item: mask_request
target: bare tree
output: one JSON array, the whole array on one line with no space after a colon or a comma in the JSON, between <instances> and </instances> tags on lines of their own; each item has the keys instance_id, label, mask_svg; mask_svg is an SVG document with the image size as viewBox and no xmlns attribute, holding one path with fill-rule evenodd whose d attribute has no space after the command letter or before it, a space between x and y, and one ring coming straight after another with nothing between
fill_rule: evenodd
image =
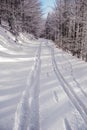
<instances>
[{"instance_id":1,"label":"bare tree","mask_svg":"<svg viewBox=\"0 0 87 130\"><path fill-rule=\"evenodd\" d=\"M1 25L1 20L3 20L7 22L8 22L10 31L15 34L18 35L16 34L20 31L26 31L35 35L36 36L38 36L40 32L41 18L42 12L41 14L41 9L39 0L0 0L0 23Z\"/></svg>"},{"instance_id":2,"label":"bare tree","mask_svg":"<svg viewBox=\"0 0 87 130\"><path fill-rule=\"evenodd\" d=\"M46 31L48 28L48 32L46 38L51 38L51 39L55 41L58 46L63 48L65 51L66 49L72 52L72 54L77 56L78 58L81 57L84 59L84 56L87 61L87 0L55 0L55 7L53 11L50 15L50 17L47 17L46 25ZM49 33L49 37L48 36ZM53 38L54 36L54 40Z\"/></svg>"}]
</instances>

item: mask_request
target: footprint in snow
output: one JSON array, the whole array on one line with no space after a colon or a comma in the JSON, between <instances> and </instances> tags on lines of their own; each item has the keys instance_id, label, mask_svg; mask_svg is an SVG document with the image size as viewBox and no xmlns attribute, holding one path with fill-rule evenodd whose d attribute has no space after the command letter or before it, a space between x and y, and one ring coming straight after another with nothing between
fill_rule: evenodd
<instances>
[{"instance_id":1,"label":"footprint in snow","mask_svg":"<svg viewBox=\"0 0 87 130\"><path fill-rule=\"evenodd\" d=\"M58 92L55 90L53 93L54 99L57 104L59 101Z\"/></svg>"}]
</instances>

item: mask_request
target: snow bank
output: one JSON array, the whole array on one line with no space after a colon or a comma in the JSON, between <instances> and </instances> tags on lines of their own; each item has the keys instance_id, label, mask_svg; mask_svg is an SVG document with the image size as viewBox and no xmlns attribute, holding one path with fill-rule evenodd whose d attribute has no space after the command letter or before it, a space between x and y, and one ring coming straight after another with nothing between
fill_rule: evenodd
<instances>
[{"instance_id":1,"label":"snow bank","mask_svg":"<svg viewBox=\"0 0 87 130\"><path fill-rule=\"evenodd\" d=\"M24 33L20 33L18 37L19 44L20 42L21 44L25 43L29 44L29 41L31 44L31 42L36 40L34 36L31 34Z\"/></svg>"},{"instance_id":2,"label":"snow bank","mask_svg":"<svg viewBox=\"0 0 87 130\"><path fill-rule=\"evenodd\" d=\"M0 27L0 45L5 48L11 51L21 51L21 46L18 44L19 43L14 40L16 39L14 35L2 27Z\"/></svg>"}]
</instances>

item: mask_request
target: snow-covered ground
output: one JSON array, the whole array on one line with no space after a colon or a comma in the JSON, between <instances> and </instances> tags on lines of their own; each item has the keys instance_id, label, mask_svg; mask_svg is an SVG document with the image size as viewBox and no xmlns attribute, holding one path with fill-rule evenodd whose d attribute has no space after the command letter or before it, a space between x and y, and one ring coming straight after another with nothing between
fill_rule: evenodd
<instances>
[{"instance_id":1,"label":"snow-covered ground","mask_svg":"<svg viewBox=\"0 0 87 130\"><path fill-rule=\"evenodd\" d=\"M50 41L43 39L36 40L34 39L29 39L29 35L25 34L20 34L19 39L18 37L18 42L15 42L15 37L7 31L0 27L0 130L87 130L87 102L86 104L87 96L87 63L78 59L70 54L64 52L60 49L56 48L54 44Z\"/></svg>"}]
</instances>

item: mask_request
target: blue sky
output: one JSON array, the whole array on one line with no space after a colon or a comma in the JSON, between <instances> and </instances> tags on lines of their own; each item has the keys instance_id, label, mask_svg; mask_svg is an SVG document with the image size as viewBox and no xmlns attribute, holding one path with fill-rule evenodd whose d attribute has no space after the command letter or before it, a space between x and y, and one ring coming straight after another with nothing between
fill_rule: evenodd
<instances>
[{"instance_id":1,"label":"blue sky","mask_svg":"<svg viewBox=\"0 0 87 130\"><path fill-rule=\"evenodd\" d=\"M43 14L44 12L44 17L46 17L48 13L48 12L52 11L53 5L54 7L54 1L56 0L40 0L42 4Z\"/></svg>"}]
</instances>

